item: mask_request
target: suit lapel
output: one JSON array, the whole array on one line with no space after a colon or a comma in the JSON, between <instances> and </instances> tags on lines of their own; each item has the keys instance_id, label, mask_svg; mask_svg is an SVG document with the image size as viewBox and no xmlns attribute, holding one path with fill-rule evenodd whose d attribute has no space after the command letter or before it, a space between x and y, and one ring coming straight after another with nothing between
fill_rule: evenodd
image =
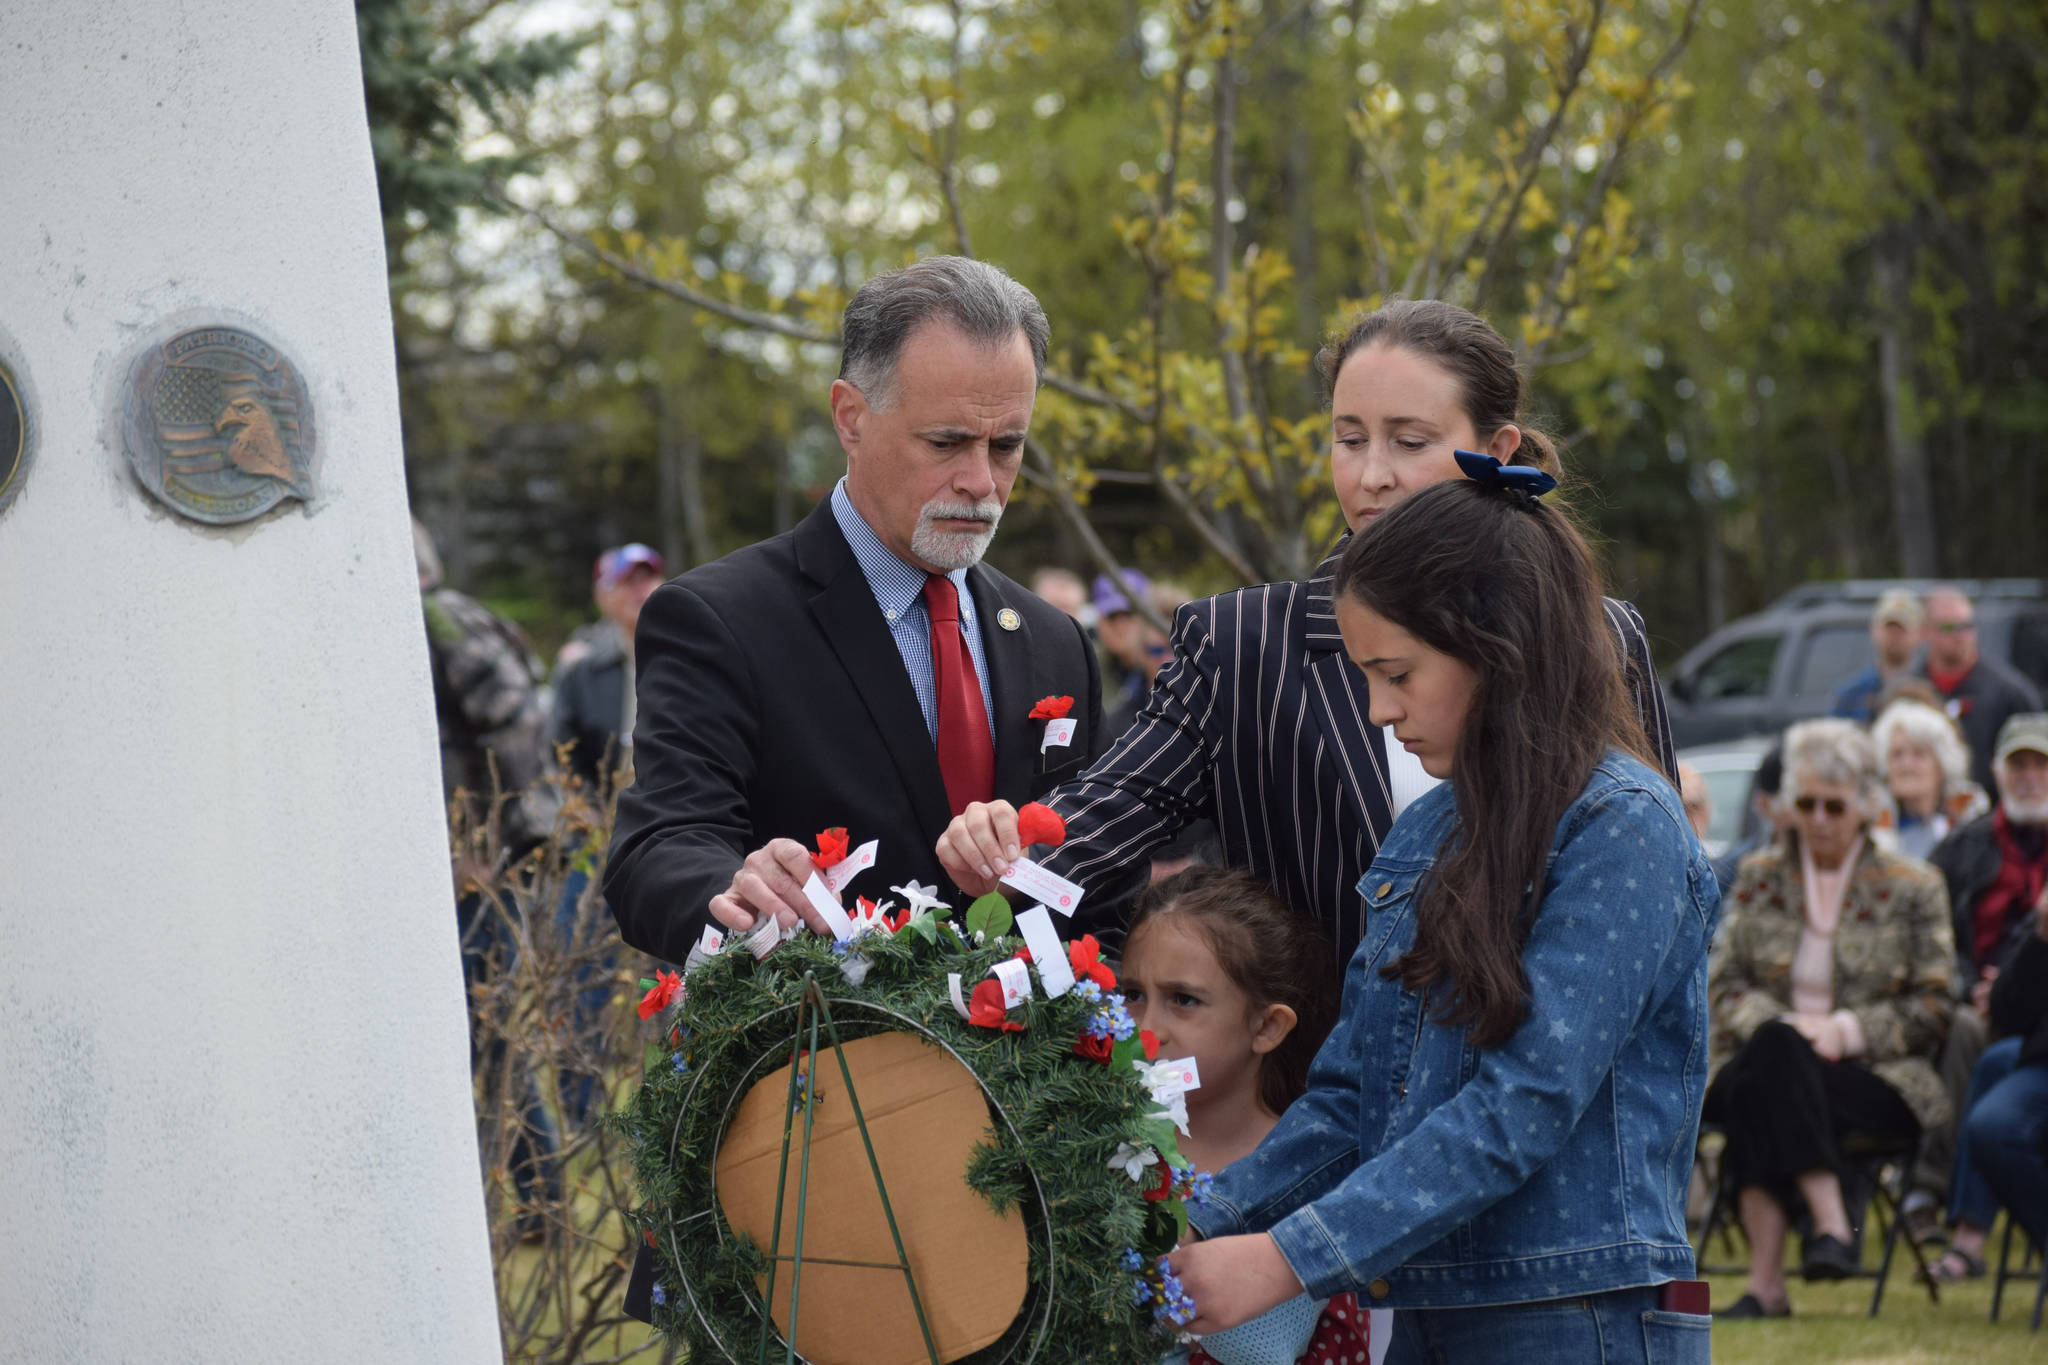
<instances>
[{"instance_id":1,"label":"suit lapel","mask_svg":"<svg viewBox=\"0 0 2048 1365\"><path fill-rule=\"evenodd\" d=\"M1036 723L1027 718L1035 702L1032 631L1028 616L1019 611L1020 625L1015 631L1001 628L1000 614L1009 604L992 574L978 564L967 574L975 601L992 695L990 702L995 740L995 796L1021 806L1028 799L1038 736Z\"/></svg>"},{"instance_id":2,"label":"suit lapel","mask_svg":"<svg viewBox=\"0 0 2048 1365\"><path fill-rule=\"evenodd\" d=\"M921 828L935 836L950 822L950 810L934 747L902 657L876 603L872 589L825 502L797 531L798 563L806 575L823 586L809 601L814 620L853 684L899 774Z\"/></svg>"},{"instance_id":3,"label":"suit lapel","mask_svg":"<svg viewBox=\"0 0 2048 1365\"><path fill-rule=\"evenodd\" d=\"M1303 657L1300 679L1308 708L1322 731L1340 775L1343 792L1377 848L1392 824L1392 800L1382 730L1370 723L1367 683L1345 654L1332 599L1336 567L1348 536L1302 585L1295 609L1302 614Z\"/></svg>"}]
</instances>

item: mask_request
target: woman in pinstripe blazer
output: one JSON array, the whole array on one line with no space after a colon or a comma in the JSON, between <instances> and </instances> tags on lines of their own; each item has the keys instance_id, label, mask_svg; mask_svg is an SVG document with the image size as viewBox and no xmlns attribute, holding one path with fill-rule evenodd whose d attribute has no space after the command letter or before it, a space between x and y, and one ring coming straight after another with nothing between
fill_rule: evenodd
<instances>
[{"instance_id":1,"label":"woman in pinstripe blazer","mask_svg":"<svg viewBox=\"0 0 2048 1365\"><path fill-rule=\"evenodd\" d=\"M1367 718L1367 683L1345 655L1331 600L1336 567L1347 536L1305 581L1258 585L1188 604L1176 616L1171 658L1134 723L1093 768L1045 798L1066 819L1067 840L1043 861L1089 892L1070 933L1114 931L1126 898L1143 882L1148 853L1196 817L1216 824L1227 862L1263 876L1294 908L1324 923L1340 963L1348 960L1362 933L1363 907L1355 888L1401 808L1433 782ZM1399 301L1364 316L1317 358L1332 387L1332 477L1351 533L1418 488L1460 475L1453 454L1459 447L1557 471L1551 442L1521 421L1523 384L1511 350L1485 320L1439 301ZM997 803L968 808L939 840L939 858L963 890L988 891L1016 851L1014 811ZM1622 672L1665 772L1676 773L1670 732L1641 617L1632 606L1609 599L1605 606Z\"/></svg>"}]
</instances>

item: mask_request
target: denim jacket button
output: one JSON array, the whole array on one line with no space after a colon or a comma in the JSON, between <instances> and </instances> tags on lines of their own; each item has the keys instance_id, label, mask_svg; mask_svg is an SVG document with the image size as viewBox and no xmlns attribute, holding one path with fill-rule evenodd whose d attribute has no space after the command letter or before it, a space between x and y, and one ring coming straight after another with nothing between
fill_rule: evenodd
<instances>
[{"instance_id":1,"label":"denim jacket button","mask_svg":"<svg viewBox=\"0 0 2048 1365\"><path fill-rule=\"evenodd\" d=\"M1392 889L1393 884L1390 881L1381 883L1376 892L1376 898L1383 898L1387 896Z\"/></svg>"},{"instance_id":2,"label":"denim jacket button","mask_svg":"<svg viewBox=\"0 0 2048 1365\"><path fill-rule=\"evenodd\" d=\"M1375 1299L1383 1299L1387 1297L1390 1291L1390 1286L1384 1278L1377 1278L1368 1285L1368 1293Z\"/></svg>"}]
</instances>

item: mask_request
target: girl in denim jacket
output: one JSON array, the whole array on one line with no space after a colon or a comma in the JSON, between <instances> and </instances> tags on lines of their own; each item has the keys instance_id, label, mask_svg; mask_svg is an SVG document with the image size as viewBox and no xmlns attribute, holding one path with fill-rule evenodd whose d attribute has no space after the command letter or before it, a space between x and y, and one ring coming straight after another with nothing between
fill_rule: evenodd
<instances>
[{"instance_id":1,"label":"girl in denim jacket","mask_svg":"<svg viewBox=\"0 0 2048 1365\"><path fill-rule=\"evenodd\" d=\"M1355 538L1337 574L1337 616L1349 657L1370 679L1370 714L1443 782L1403 813L1360 885L1368 926L1348 969L1339 1023L1312 1065L1308 1088L1254 1153L1225 1169L1195 1227L1205 1239L1174 1254L1175 1269L1197 1305L1196 1334L1222 1330L1296 1296L1358 1292L1363 1303L1397 1308L1388 1363L1707 1361L1709 1325L1684 1224L1684 1203L1707 1068L1706 956L1719 899L1709 865L1667 780L1644 761L1647 744L1619 680L1591 553L1561 512L1538 501L1550 477L1460 452L1469 480L1419 491Z\"/></svg>"}]
</instances>

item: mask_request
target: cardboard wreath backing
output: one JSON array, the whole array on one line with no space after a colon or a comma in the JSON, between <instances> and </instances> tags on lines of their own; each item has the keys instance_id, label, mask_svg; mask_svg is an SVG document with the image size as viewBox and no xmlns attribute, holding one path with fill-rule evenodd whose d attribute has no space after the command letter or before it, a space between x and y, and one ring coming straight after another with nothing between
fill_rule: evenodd
<instances>
[{"instance_id":1,"label":"cardboard wreath backing","mask_svg":"<svg viewBox=\"0 0 2048 1365\"><path fill-rule=\"evenodd\" d=\"M807 1359L881 1362L862 1326L811 1332L822 1286L815 1216L845 1188L873 1190L876 1174L855 1137L859 1166L853 1178L819 1175L799 1191L806 1102L790 1095L791 1062L807 1076L814 1163L820 1128L850 1123L853 1099L839 1068L858 1042L887 1035L958 1066L977 1088L975 1119L960 1147L946 1139L943 1175L920 1122L909 1141L876 1138L876 1158L899 1229L908 1215L926 1243L922 1204L950 1210L974 1202L1003 1229L957 1255L904 1251L927 1320L954 1314L960 1338L895 1360L993 1365L1156 1365L1192 1312L1161 1259L1185 1231L1184 1191L1172 1120L1142 1074L1147 1053L1089 939L1067 946L1080 985L1055 998L1037 990L1009 1008L971 1009L955 997L995 990L993 977L1020 955L1006 921L970 908L963 931L930 901L837 942L800 934L757 958L738 938L694 954L686 991L679 977L652 981L638 1011L658 1029L640 1092L618 1122L631 1139L641 1200L631 1222L655 1257L654 1325L702 1365ZM743 1126L775 1133L766 1212L727 1188L725 1146ZM910 1292L875 1195L866 1247L886 1254L831 1258L883 1262L868 1293L893 1302ZM801 1357L782 1336L794 1270L790 1204L806 1207L795 1330L807 1344ZM785 1134L791 1146L779 1247L772 1197ZM857 1076L851 1085L866 1116L877 1100ZM997 1339L970 1347L995 1323L1005 1323ZM1012 1276L1021 1261L1026 1285L1019 1303Z\"/></svg>"},{"instance_id":2,"label":"cardboard wreath backing","mask_svg":"<svg viewBox=\"0 0 2048 1365\"><path fill-rule=\"evenodd\" d=\"M941 1361L954 1362L1003 1338L1024 1305L1029 1247L1022 1218L1012 1209L1002 1214L969 1188L965 1174L976 1147L993 1139L987 1101L976 1078L952 1056L911 1033L888 1032L852 1040L842 1048ZM925 1365L928 1358L853 1110L843 1091L838 1058L829 1047L806 1067L821 1095L813 1120L796 1349L812 1365ZM774 1226L791 1072L784 1064L750 1087L721 1142L716 1163L717 1196L728 1224L762 1249L777 1243ZM796 1246L798 1152L791 1151L779 1246ZM772 1317L786 1340L793 1278L786 1262L776 1278Z\"/></svg>"}]
</instances>

